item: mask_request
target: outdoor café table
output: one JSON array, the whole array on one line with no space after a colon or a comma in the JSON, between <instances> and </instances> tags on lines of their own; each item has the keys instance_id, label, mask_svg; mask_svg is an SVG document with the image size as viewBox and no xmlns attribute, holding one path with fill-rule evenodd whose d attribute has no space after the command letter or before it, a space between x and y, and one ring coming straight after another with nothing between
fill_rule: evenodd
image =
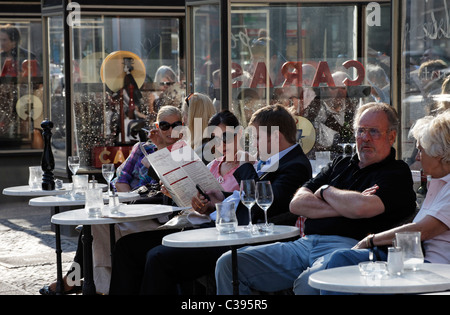
<instances>
[{"instance_id":1,"label":"outdoor caf\u00e9 table","mask_svg":"<svg viewBox=\"0 0 450 315\"><path fill-rule=\"evenodd\" d=\"M110 215L107 217L89 217L84 209L68 211L53 215L50 221L56 225L83 225L83 267L84 272L83 295L90 295L96 294L95 285L93 279L93 269L92 246L93 238L91 234L91 225L96 225L107 224L112 225L119 223L153 219L171 214L180 208L165 205L145 204L134 204L132 205L121 205L118 214ZM63 291L63 286L62 269L59 264L57 272L57 287L56 292L60 295ZM60 241L59 229L56 229L57 249L57 262L61 264L61 253L62 253ZM111 242L116 241L112 238Z\"/></svg>"},{"instance_id":2,"label":"outdoor caf\u00e9 table","mask_svg":"<svg viewBox=\"0 0 450 315\"><path fill-rule=\"evenodd\" d=\"M70 192L72 185L71 183L63 183L63 189L48 190L36 189L32 189L27 185L16 186L5 188L4 188L2 192L4 195L15 196L31 196L29 197L38 196L45 196L58 195L62 195L68 192Z\"/></svg>"},{"instance_id":3,"label":"outdoor caf\u00e9 table","mask_svg":"<svg viewBox=\"0 0 450 315\"><path fill-rule=\"evenodd\" d=\"M232 253L233 287L233 293L238 296L239 292L239 283L237 274L238 270L237 257L237 250L238 246L255 244L269 242L296 237L299 236L299 228L291 226L274 225L274 229L273 233L265 233L251 234L246 230L244 226L238 226L236 232L228 234L220 234L216 228L202 228L179 232L165 236L162 241L162 245L170 247L189 248L214 247L230 246Z\"/></svg>"},{"instance_id":4,"label":"outdoor caf\u00e9 table","mask_svg":"<svg viewBox=\"0 0 450 315\"><path fill-rule=\"evenodd\" d=\"M406 270L399 276L384 276L380 279L369 276L361 276L358 265L323 270L313 274L309 278L309 285L317 289L325 290L335 292L365 294L412 294L438 292L450 290L450 265L446 264L431 264L427 263L420 265L419 270Z\"/></svg>"}]
</instances>

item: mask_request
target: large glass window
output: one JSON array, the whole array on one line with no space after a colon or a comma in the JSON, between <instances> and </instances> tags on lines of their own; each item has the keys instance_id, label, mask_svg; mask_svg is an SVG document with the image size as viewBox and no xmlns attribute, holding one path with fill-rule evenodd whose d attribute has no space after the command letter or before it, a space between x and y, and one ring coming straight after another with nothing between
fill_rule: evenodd
<instances>
[{"instance_id":1,"label":"large glass window","mask_svg":"<svg viewBox=\"0 0 450 315\"><path fill-rule=\"evenodd\" d=\"M40 21L9 21L0 19L0 150L23 149L43 149L43 144L40 125L44 118L42 72L42 27Z\"/></svg>"},{"instance_id":2,"label":"large glass window","mask_svg":"<svg viewBox=\"0 0 450 315\"><path fill-rule=\"evenodd\" d=\"M402 44L404 48L403 54L402 79L402 102L401 106L403 131L401 141L403 157L410 165L412 169L419 170L422 166L415 160L416 150L414 141L408 135L411 126L418 119L427 115L435 115L445 109L450 108L450 86L449 82L450 64L450 0L444 0L414 1L409 0L405 2L405 25L403 25L403 32L404 36Z\"/></svg>"},{"instance_id":3,"label":"large glass window","mask_svg":"<svg viewBox=\"0 0 450 315\"><path fill-rule=\"evenodd\" d=\"M389 4L377 4L368 8L364 5L333 4L332 11L329 5L313 4L265 4L263 5L245 5L233 4L231 10L232 101L228 106L240 119L244 127L253 112L264 105L278 103L285 105L296 117L298 129L298 141L311 159L315 159L318 152L329 151L331 159L339 154L349 154L354 150L353 117L356 107L363 102L390 102L390 73L391 29Z\"/></svg>"},{"instance_id":4,"label":"large glass window","mask_svg":"<svg viewBox=\"0 0 450 315\"><path fill-rule=\"evenodd\" d=\"M164 105L173 105L181 107L185 94L185 90L182 65L180 61L180 38L178 18L132 17L116 17L93 15L81 16L81 23L72 27L71 62L72 74L71 100L72 134L68 129L63 137L71 137L72 148L68 151L75 155L79 155L81 159L81 171L87 171L101 167L101 163L113 163L118 165L125 160L133 144L147 139L146 131L155 120L158 109ZM61 36L50 29L50 51L51 67L55 73L60 73L64 63L60 53L63 49ZM53 119L64 114L64 107L55 103L59 91L57 81L52 86L52 109ZM57 168L65 168L65 157L57 162ZM62 124L66 119L58 119ZM52 81L58 79L52 75Z\"/></svg>"}]
</instances>

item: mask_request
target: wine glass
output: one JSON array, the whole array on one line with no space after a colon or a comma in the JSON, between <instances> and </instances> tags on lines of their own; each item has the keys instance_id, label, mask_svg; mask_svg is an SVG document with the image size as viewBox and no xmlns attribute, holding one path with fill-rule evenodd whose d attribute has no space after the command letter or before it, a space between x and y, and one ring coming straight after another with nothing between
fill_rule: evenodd
<instances>
[{"instance_id":1,"label":"wine glass","mask_svg":"<svg viewBox=\"0 0 450 315\"><path fill-rule=\"evenodd\" d=\"M73 176L74 175L75 175L80 167L80 157L78 156L69 156L68 159L68 166Z\"/></svg>"},{"instance_id":2,"label":"wine glass","mask_svg":"<svg viewBox=\"0 0 450 315\"><path fill-rule=\"evenodd\" d=\"M110 194L110 183L113 177L114 177L114 173L115 169L114 164L102 164L102 174L105 180L107 181L108 185L108 197Z\"/></svg>"},{"instance_id":3,"label":"wine glass","mask_svg":"<svg viewBox=\"0 0 450 315\"><path fill-rule=\"evenodd\" d=\"M267 211L273 202L274 197L273 194L272 187L270 181L261 181L256 183L256 202L260 208L262 208L264 212L265 216L265 223L264 228L266 232L269 232L270 228L268 222L267 215Z\"/></svg>"},{"instance_id":4,"label":"wine glass","mask_svg":"<svg viewBox=\"0 0 450 315\"><path fill-rule=\"evenodd\" d=\"M256 195L255 182L252 178L251 180L241 180L240 189L240 199L243 204L248 208L249 212L249 224L244 228L247 229L251 234L253 231L253 226L251 218L252 218L251 213L251 209L256 202Z\"/></svg>"}]
</instances>

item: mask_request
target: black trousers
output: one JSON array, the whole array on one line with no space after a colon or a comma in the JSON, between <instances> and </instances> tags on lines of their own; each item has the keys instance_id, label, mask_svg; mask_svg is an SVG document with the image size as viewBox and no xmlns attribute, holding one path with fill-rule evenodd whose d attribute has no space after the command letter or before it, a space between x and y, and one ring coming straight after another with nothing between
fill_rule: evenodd
<instances>
[{"instance_id":1,"label":"black trousers","mask_svg":"<svg viewBox=\"0 0 450 315\"><path fill-rule=\"evenodd\" d=\"M214 272L216 261L222 254L228 250L228 247L206 248L174 248L161 245L162 238L166 235L180 231L178 230L158 230L138 233L128 235L122 238L116 243L109 295L166 294L175 294L179 293L177 289L179 283L196 279L201 276Z\"/></svg>"}]
</instances>

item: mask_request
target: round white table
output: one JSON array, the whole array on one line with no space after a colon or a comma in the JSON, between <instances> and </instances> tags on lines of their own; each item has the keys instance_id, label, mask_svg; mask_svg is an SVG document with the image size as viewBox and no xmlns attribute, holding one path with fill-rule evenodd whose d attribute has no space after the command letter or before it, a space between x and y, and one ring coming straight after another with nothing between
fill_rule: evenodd
<instances>
[{"instance_id":1,"label":"round white table","mask_svg":"<svg viewBox=\"0 0 450 315\"><path fill-rule=\"evenodd\" d=\"M450 290L450 265L440 264L423 264L418 271L407 270L400 276L385 276L380 279L368 276L361 276L358 266L352 266L342 267L324 270L315 273L309 277L309 285L317 289L325 290L334 292L367 294L409 294L438 292Z\"/></svg>"},{"instance_id":2,"label":"round white table","mask_svg":"<svg viewBox=\"0 0 450 315\"><path fill-rule=\"evenodd\" d=\"M63 183L63 189L48 190L36 189L32 189L27 185L16 186L5 188L4 188L2 193L5 195L14 196L42 196L61 195L70 192L72 188L72 184L70 183Z\"/></svg>"},{"instance_id":3,"label":"round white table","mask_svg":"<svg viewBox=\"0 0 450 315\"><path fill-rule=\"evenodd\" d=\"M292 226L287 226L275 225L273 233L267 233L251 234L246 230L244 226L238 226L235 233L227 234L220 234L216 228L207 228L190 230L171 234L164 237L161 244L170 247L192 248L205 247L213 247L230 246L232 254L233 284L233 293L238 296L239 292L238 269L237 260L237 247L243 245L249 245L276 241L284 239L293 238L299 236L299 228Z\"/></svg>"},{"instance_id":4,"label":"round white table","mask_svg":"<svg viewBox=\"0 0 450 315\"><path fill-rule=\"evenodd\" d=\"M93 269L92 246L93 238L91 232L91 225L109 224L111 228L110 231L114 231L113 225L117 223L129 222L143 220L152 219L168 215L182 208L163 205L147 204L135 204L133 205L121 205L118 214L110 215L107 217L89 217L84 209L68 211L52 215L51 222L56 225L83 225L83 257L84 271L83 294L88 295L96 294L95 284L93 280ZM61 263L61 255L62 253L60 241L59 229L56 229L56 238L57 270L57 286L56 290L57 294L62 294L63 290L63 283ZM111 232L111 249L115 241L115 236Z\"/></svg>"},{"instance_id":5,"label":"round white table","mask_svg":"<svg viewBox=\"0 0 450 315\"><path fill-rule=\"evenodd\" d=\"M69 196L63 195L50 195L48 196L43 196L30 199L29 204L31 206L47 206L51 207L66 206L80 206L85 204L85 197L80 197L73 199ZM118 192L117 194L119 198L119 202L131 202L136 200L140 198L139 194L135 192ZM107 193L103 193L103 199L105 203L109 203L109 198Z\"/></svg>"}]
</instances>

